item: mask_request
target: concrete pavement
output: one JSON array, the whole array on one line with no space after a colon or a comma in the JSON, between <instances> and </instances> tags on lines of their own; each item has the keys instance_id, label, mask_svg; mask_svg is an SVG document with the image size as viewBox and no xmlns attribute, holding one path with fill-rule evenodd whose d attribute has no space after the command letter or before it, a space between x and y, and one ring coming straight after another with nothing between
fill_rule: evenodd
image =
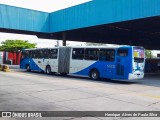
<instances>
[{"instance_id":1,"label":"concrete pavement","mask_svg":"<svg viewBox=\"0 0 160 120\"><path fill-rule=\"evenodd\" d=\"M10 71L12 72L7 73L0 71L0 111L160 111L160 76L148 76L144 79L131 82L102 81L93 81L89 79L85 78L75 77L64 77L57 75L48 75L37 73L28 73L23 71L15 70ZM130 119L135 119L133 118L102 118L98 117L90 118L76 118L53 118L56 119L70 119L77 120L84 119L84 120L88 119L99 120L99 119L103 120ZM155 120L160 118L153 118ZM43 118L46 119L51 119L49 118ZM136 119L141 119L140 117ZM152 119L150 118L146 118L147 119Z\"/></svg>"}]
</instances>

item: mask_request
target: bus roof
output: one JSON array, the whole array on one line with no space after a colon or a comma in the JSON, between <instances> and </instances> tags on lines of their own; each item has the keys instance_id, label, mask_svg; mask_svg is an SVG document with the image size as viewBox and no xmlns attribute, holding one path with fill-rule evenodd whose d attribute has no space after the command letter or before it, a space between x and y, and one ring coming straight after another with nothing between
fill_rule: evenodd
<instances>
[{"instance_id":1,"label":"bus roof","mask_svg":"<svg viewBox=\"0 0 160 120\"><path fill-rule=\"evenodd\" d=\"M116 45L114 46L62 46L58 47L46 48L38 48L26 49L23 50L36 50L49 49L53 49L58 48L56 49L64 47L73 48L105 48L110 49L123 48L133 47L137 47L144 48L140 46L136 46L122 45Z\"/></svg>"}]
</instances>

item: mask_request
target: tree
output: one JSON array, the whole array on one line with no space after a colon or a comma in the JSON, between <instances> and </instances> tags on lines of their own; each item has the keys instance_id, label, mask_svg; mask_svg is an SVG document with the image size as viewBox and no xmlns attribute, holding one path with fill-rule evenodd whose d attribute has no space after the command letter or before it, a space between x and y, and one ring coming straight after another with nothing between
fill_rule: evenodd
<instances>
[{"instance_id":1,"label":"tree","mask_svg":"<svg viewBox=\"0 0 160 120\"><path fill-rule=\"evenodd\" d=\"M18 40L7 40L1 43L2 45L0 47L0 51L3 51L12 52L13 54L16 53L16 65L18 62L18 54L24 49L31 48L35 48L36 44L34 43L29 43L28 41Z\"/></svg>"},{"instance_id":2,"label":"tree","mask_svg":"<svg viewBox=\"0 0 160 120\"><path fill-rule=\"evenodd\" d=\"M149 59L154 58L155 58L155 57L152 52L151 50L145 50L145 54L146 58L151 58Z\"/></svg>"}]
</instances>

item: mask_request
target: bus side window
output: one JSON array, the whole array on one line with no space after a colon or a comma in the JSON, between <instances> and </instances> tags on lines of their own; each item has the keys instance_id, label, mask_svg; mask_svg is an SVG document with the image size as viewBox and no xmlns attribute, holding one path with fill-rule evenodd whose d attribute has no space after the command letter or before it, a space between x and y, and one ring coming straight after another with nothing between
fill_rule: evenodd
<instances>
[{"instance_id":1,"label":"bus side window","mask_svg":"<svg viewBox=\"0 0 160 120\"><path fill-rule=\"evenodd\" d=\"M85 60L98 60L98 55L99 49L87 48L85 50Z\"/></svg>"},{"instance_id":2,"label":"bus side window","mask_svg":"<svg viewBox=\"0 0 160 120\"><path fill-rule=\"evenodd\" d=\"M25 52L24 56L25 58L29 58L29 51L27 50L28 51L23 51Z\"/></svg>"},{"instance_id":3,"label":"bus side window","mask_svg":"<svg viewBox=\"0 0 160 120\"><path fill-rule=\"evenodd\" d=\"M36 52L37 51L33 50L31 52L31 58L36 58Z\"/></svg>"},{"instance_id":4,"label":"bus side window","mask_svg":"<svg viewBox=\"0 0 160 120\"><path fill-rule=\"evenodd\" d=\"M21 59L22 59L26 58L26 51L22 51L21 55Z\"/></svg>"},{"instance_id":5,"label":"bus side window","mask_svg":"<svg viewBox=\"0 0 160 120\"><path fill-rule=\"evenodd\" d=\"M29 50L29 54L28 58L32 58L32 50Z\"/></svg>"},{"instance_id":6,"label":"bus side window","mask_svg":"<svg viewBox=\"0 0 160 120\"><path fill-rule=\"evenodd\" d=\"M39 50L39 58L44 58L43 51L44 50Z\"/></svg>"},{"instance_id":7,"label":"bus side window","mask_svg":"<svg viewBox=\"0 0 160 120\"><path fill-rule=\"evenodd\" d=\"M120 56L128 56L128 49L118 49L117 55Z\"/></svg>"},{"instance_id":8,"label":"bus side window","mask_svg":"<svg viewBox=\"0 0 160 120\"><path fill-rule=\"evenodd\" d=\"M40 50L36 50L36 57L37 59L40 58Z\"/></svg>"},{"instance_id":9,"label":"bus side window","mask_svg":"<svg viewBox=\"0 0 160 120\"><path fill-rule=\"evenodd\" d=\"M48 49L44 49L43 52L43 57L46 59L50 58L49 57Z\"/></svg>"},{"instance_id":10,"label":"bus side window","mask_svg":"<svg viewBox=\"0 0 160 120\"><path fill-rule=\"evenodd\" d=\"M82 48L73 48L72 55L72 59L83 60L84 58L84 49Z\"/></svg>"},{"instance_id":11,"label":"bus side window","mask_svg":"<svg viewBox=\"0 0 160 120\"><path fill-rule=\"evenodd\" d=\"M99 52L99 61L114 61L115 57L115 50L109 49L101 49Z\"/></svg>"},{"instance_id":12,"label":"bus side window","mask_svg":"<svg viewBox=\"0 0 160 120\"><path fill-rule=\"evenodd\" d=\"M35 50L35 58L38 59L39 57L39 50Z\"/></svg>"},{"instance_id":13,"label":"bus side window","mask_svg":"<svg viewBox=\"0 0 160 120\"><path fill-rule=\"evenodd\" d=\"M58 50L56 49L50 49L49 52L49 58L52 59L57 59Z\"/></svg>"}]
</instances>

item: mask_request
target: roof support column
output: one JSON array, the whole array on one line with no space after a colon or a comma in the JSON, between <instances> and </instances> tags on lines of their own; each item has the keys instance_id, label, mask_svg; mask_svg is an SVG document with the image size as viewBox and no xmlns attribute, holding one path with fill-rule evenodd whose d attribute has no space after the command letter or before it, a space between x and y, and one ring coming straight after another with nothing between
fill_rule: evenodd
<instances>
[{"instance_id":1,"label":"roof support column","mask_svg":"<svg viewBox=\"0 0 160 120\"><path fill-rule=\"evenodd\" d=\"M66 32L63 32L62 35L63 42L63 46L66 46Z\"/></svg>"},{"instance_id":2,"label":"roof support column","mask_svg":"<svg viewBox=\"0 0 160 120\"><path fill-rule=\"evenodd\" d=\"M130 47L132 44L132 40L130 40L129 43Z\"/></svg>"}]
</instances>

